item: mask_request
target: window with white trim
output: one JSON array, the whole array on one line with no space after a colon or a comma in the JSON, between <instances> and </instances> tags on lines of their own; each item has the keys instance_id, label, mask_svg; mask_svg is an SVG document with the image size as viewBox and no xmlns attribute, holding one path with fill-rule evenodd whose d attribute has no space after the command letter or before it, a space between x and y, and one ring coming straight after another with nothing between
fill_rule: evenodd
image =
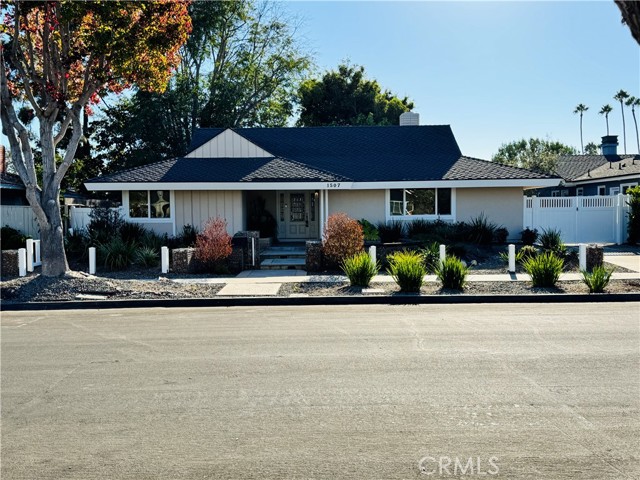
<instances>
[{"instance_id":1,"label":"window with white trim","mask_svg":"<svg viewBox=\"0 0 640 480\"><path fill-rule=\"evenodd\" d=\"M554 190L551 192L551 196L554 197L559 197L560 195L560 191L558 190Z\"/></svg>"},{"instance_id":2,"label":"window with white trim","mask_svg":"<svg viewBox=\"0 0 640 480\"><path fill-rule=\"evenodd\" d=\"M171 218L170 190L155 190L145 191L129 191L129 218Z\"/></svg>"},{"instance_id":3,"label":"window with white trim","mask_svg":"<svg viewBox=\"0 0 640 480\"><path fill-rule=\"evenodd\" d=\"M576 190L576 196L583 196L584 194L584 188L582 187L577 187Z\"/></svg>"},{"instance_id":4,"label":"window with white trim","mask_svg":"<svg viewBox=\"0 0 640 480\"><path fill-rule=\"evenodd\" d=\"M409 215L413 216L422 215L451 215L452 211L452 194L450 188L418 188L414 189L390 189L390 215L397 216Z\"/></svg>"},{"instance_id":5,"label":"window with white trim","mask_svg":"<svg viewBox=\"0 0 640 480\"><path fill-rule=\"evenodd\" d=\"M561 197L568 197L569 193L569 190L565 189L564 189L562 190L561 191Z\"/></svg>"},{"instance_id":6,"label":"window with white trim","mask_svg":"<svg viewBox=\"0 0 640 480\"><path fill-rule=\"evenodd\" d=\"M610 190L610 195L618 195L620 192L620 187L611 187Z\"/></svg>"},{"instance_id":7,"label":"window with white trim","mask_svg":"<svg viewBox=\"0 0 640 480\"><path fill-rule=\"evenodd\" d=\"M597 187L597 195L602 196L606 195L606 186L602 185Z\"/></svg>"},{"instance_id":8,"label":"window with white trim","mask_svg":"<svg viewBox=\"0 0 640 480\"><path fill-rule=\"evenodd\" d=\"M621 184L622 193L626 195L629 188L632 188L638 185L638 183L630 183L626 184Z\"/></svg>"}]
</instances>

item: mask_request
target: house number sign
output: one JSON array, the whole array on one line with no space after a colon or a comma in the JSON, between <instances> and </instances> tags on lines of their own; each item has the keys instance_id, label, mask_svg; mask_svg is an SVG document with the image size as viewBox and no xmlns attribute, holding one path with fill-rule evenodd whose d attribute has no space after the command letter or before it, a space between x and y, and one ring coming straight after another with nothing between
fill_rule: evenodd
<instances>
[{"instance_id":1,"label":"house number sign","mask_svg":"<svg viewBox=\"0 0 640 480\"><path fill-rule=\"evenodd\" d=\"M334 189L339 188L341 187L341 183L327 183L326 186L329 189Z\"/></svg>"}]
</instances>

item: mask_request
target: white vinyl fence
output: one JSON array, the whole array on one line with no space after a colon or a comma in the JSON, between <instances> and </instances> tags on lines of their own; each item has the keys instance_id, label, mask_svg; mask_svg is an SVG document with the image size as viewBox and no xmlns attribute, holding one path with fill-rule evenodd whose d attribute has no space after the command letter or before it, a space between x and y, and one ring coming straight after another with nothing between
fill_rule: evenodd
<instances>
[{"instance_id":1,"label":"white vinyl fence","mask_svg":"<svg viewBox=\"0 0 640 480\"><path fill-rule=\"evenodd\" d=\"M562 232L562 238L565 243L624 243L627 237L628 205L629 196L620 194L613 196L565 197L525 197L524 204L523 227L540 230L553 228Z\"/></svg>"},{"instance_id":2,"label":"white vinyl fence","mask_svg":"<svg viewBox=\"0 0 640 480\"><path fill-rule=\"evenodd\" d=\"M40 238L39 227L35 216L30 206L0 205L0 222L1 226L9 226L20 231L22 233L35 239Z\"/></svg>"},{"instance_id":3,"label":"white vinyl fence","mask_svg":"<svg viewBox=\"0 0 640 480\"><path fill-rule=\"evenodd\" d=\"M69 206L69 227L76 231L82 230L87 228L91 220L90 216L90 212L95 209L92 207L81 207ZM118 210L121 216L124 214L122 208L114 208L111 210Z\"/></svg>"}]
</instances>

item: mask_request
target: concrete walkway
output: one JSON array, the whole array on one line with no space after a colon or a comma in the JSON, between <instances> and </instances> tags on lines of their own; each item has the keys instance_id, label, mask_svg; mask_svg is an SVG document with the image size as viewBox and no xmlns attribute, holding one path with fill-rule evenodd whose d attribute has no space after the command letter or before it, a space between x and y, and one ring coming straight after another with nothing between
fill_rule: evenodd
<instances>
[{"instance_id":1,"label":"concrete walkway","mask_svg":"<svg viewBox=\"0 0 640 480\"><path fill-rule=\"evenodd\" d=\"M640 255L628 254L620 255L622 254L605 254L605 262L613 264L627 269L636 272L640 272Z\"/></svg>"}]
</instances>

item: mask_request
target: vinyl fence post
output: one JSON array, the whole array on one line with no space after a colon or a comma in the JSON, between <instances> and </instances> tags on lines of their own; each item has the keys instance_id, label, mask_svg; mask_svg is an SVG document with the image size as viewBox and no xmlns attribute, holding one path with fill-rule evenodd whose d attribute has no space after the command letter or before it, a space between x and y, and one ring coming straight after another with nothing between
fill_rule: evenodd
<instances>
[{"instance_id":1,"label":"vinyl fence post","mask_svg":"<svg viewBox=\"0 0 640 480\"><path fill-rule=\"evenodd\" d=\"M377 261L377 248L375 245L371 245L369 248L369 255L371 259L371 261L375 264Z\"/></svg>"},{"instance_id":2,"label":"vinyl fence post","mask_svg":"<svg viewBox=\"0 0 640 480\"><path fill-rule=\"evenodd\" d=\"M439 247L439 257L440 263L444 263L446 256L446 246L442 244Z\"/></svg>"},{"instance_id":3,"label":"vinyl fence post","mask_svg":"<svg viewBox=\"0 0 640 480\"><path fill-rule=\"evenodd\" d=\"M35 261L34 265L37 266L41 265L41 240L36 240L35 242L34 240L35 254Z\"/></svg>"},{"instance_id":4,"label":"vinyl fence post","mask_svg":"<svg viewBox=\"0 0 640 480\"><path fill-rule=\"evenodd\" d=\"M508 271L511 273L515 273L516 269L516 265L515 246L514 244L509 244L508 247L508 260L509 266Z\"/></svg>"},{"instance_id":5,"label":"vinyl fence post","mask_svg":"<svg viewBox=\"0 0 640 480\"><path fill-rule=\"evenodd\" d=\"M95 247L91 247L87 250L89 250L89 274L94 275L96 272L96 249Z\"/></svg>"},{"instance_id":6,"label":"vinyl fence post","mask_svg":"<svg viewBox=\"0 0 640 480\"><path fill-rule=\"evenodd\" d=\"M26 259L27 257L25 248L22 248L18 250L18 262L19 276L21 277L25 277L27 273L27 264Z\"/></svg>"},{"instance_id":7,"label":"vinyl fence post","mask_svg":"<svg viewBox=\"0 0 640 480\"><path fill-rule=\"evenodd\" d=\"M587 266L587 253L586 255L587 248L586 244L580 244L579 247L579 269L582 270L586 270Z\"/></svg>"},{"instance_id":8,"label":"vinyl fence post","mask_svg":"<svg viewBox=\"0 0 640 480\"><path fill-rule=\"evenodd\" d=\"M34 243L33 239L27 239L26 242L26 267L28 272L33 272L34 270L33 260L34 256Z\"/></svg>"},{"instance_id":9,"label":"vinyl fence post","mask_svg":"<svg viewBox=\"0 0 640 480\"><path fill-rule=\"evenodd\" d=\"M161 271L164 275L165 274L169 272L169 249L166 245L161 248Z\"/></svg>"}]
</instances>

